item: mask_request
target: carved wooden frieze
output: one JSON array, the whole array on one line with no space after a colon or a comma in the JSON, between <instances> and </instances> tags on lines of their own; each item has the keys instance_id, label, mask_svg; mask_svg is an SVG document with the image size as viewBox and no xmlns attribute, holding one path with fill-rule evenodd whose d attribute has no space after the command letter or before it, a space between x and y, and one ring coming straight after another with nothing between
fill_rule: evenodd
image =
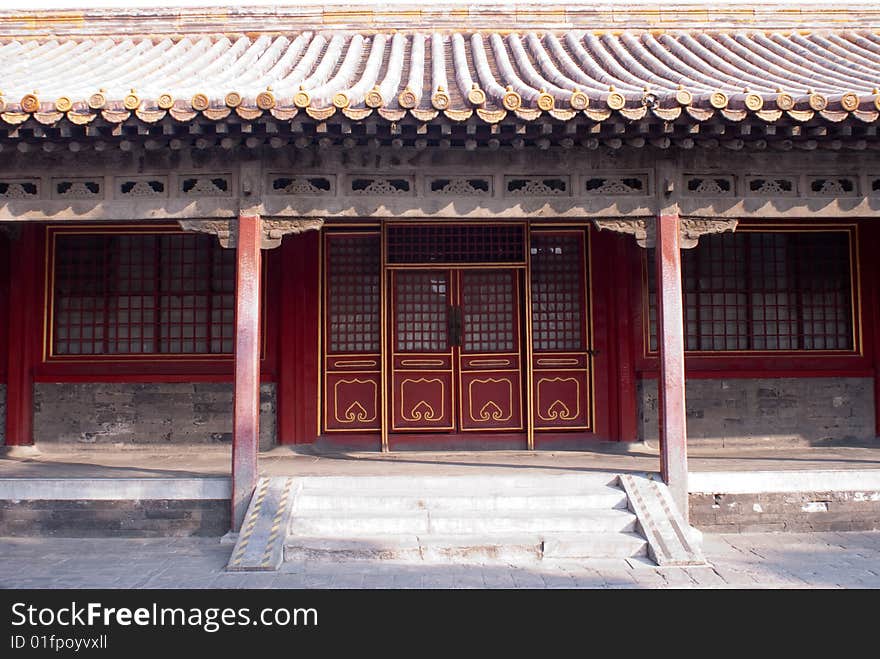
<instances>
[{"instance_id":1,"label":"carved wooden frieze","mask_svg":"<svg viewBox=\"0 0 880 659\"><path fill-rule=\"evenodd\" d=\"M335 175L307 175L273 174L269 178L267 194L274 195L326 196L331 196L335 194Z\"/></svg>"},{"instance_id":2,"label":"carved wooden frieze","mask_svg":"<svg viewBox=\"0 0 880 659\"><path fill-rule=\"evenodd\" d=\"M409 176L393 176L385 177L363 176L352 176L349 180L349 194L360 196L400 196L411 195L414 191L413 178Z\"/></svg>"},{"instance_id":3,"label":"carved wooden frieze","mask_svg":"<svg viewBox=\"0 0 880 659\"><path fill-rule=\"evenodd\" d=\"M591 176L586 178L583 191L589 196L625 196L644 195L648 194L647 176L642 174L628 174L626 175L604 176Z\"/></svg>"},{"instance_id":4,"label":"carved wooden frieze","mask_svg":"<svg viewBox=\"0 0 880 659\"><path fill-rule=\"evenodd\" d=\"M569 176L509 176L504 178L504 196L525 197L569 196L571 190Z\"/></svg>"},{"instance_id":5,"label":"carved wooden frieze","mask_svg":"<svg viewBox=\"0 0 880 659\"><path fill-rule=\"evenodd\" d=\"M686 175L684 189L686 195L692 196L715 197L729 197L735 195L734 177L725 175L713 175Z\"/></svg>"},{"instance_id":6,"label":"carved wooden frieze","mask_svg":"<svg viewBox=\"0 0 880 659\"><path fill-rule=\"evenodd\" d=\"M85 200L92 199L99 200L104 198L103 180L96 178L57 178L52 180L51 189L52 197L56 199Z\"/></svg>"},{"instance_id":7,"label":"carved wooden frieze","mask_svg":"<svg viewBox=\"0 0 880 659\"><path fill-rule=\"evenodd\" d=\"M680 248L689 249L697 246L700 236L711 234L735 231L739 220L733 219L705 218L680 218ZM624 219L593 220L595 226L601 230L606 230L633 235L638 245L643 248L654 248L656 241L655 219L651 218Z\"/></svg>"},{"instance_id":8,"label":"carved wooden frieze","mask_svg":"<svg viewBox=\"0 0 880 659\"><path fill-rule=\"evenodd\" d=\"M27 200L38 199L40 196L40 180L35 178L28 179L0 180L0 199L19 200Z\"/></svg>"},{"instance_id":9,"label":"carved wooden frieze","mask_svg":"<svg viewBox=\"0 0 880 659\"><path fill-rule=\"evenodd\" d=\"M163 198L168 196L168 187L167 176L156 176L117 177L115 186L117 198L124 199L155 198Z\"/></svg>"},{"instance_id":10,"label":"carved wooden frieze","mask_svg":"<svg viewBox=\"0 0 880 659\"><path fill-rule=\"evenodd\" d=\"M856 177L852 176L827 176L825 177L811 177L808 179L807 190L807 195L818 197L851 197L858 194L858 182Z\"/></svg>"},{"instance_id":11,"label":"carved wooden frieze","mask_svg":"<svg viewBox=\"0 0 880 659\"><path fill-rule=\"evenodd\" d=\"M745 190L746 195L758 197L785 197L796 196L798 192L797 177L791 176L774 176L756 176L748 177L746 181Z\"/></svg>"},{"instance_id":12,"label":"carved wooden frieze","mask_svg":"<svg viewBox=\"0 0 880 659\"><path fill-rule=\"evenodd\" d=\"M228 197L232 195L232 177L228 174L206 174L202 175L182 176L178 179L178 192L181 197Z\"/></svg>"},{"instance_id":13,"label":"carved wooden frieze","mask_svg":"<svg viewBox=\"0 0 880 659\"><path fill-rule=\"evenodd\" d=\"M426 193L431 196L444 196L483 197L492 196L492 178L487 176L460 176L458 177L427 177L426 182Z\"/></svg>"},{"instance_id":14,"label":"carved wooden frieze","mask_svg":"<svg viewBox=\"0 0 880 659\"><path fill-rule=\"evenodd\" d=\"M260 223L262 232L261 249L273 249L280 245L284 236L288 234L297 234L312 230L319 230L323 225L323 219L317 218L285 219L275 218L263 218ZM237 244L237 220L231 219L223 220L180 220L179 225L186 231L191 231L216 235L222 247L227 248L234 248Z\"/></svg>"}]
</instances>

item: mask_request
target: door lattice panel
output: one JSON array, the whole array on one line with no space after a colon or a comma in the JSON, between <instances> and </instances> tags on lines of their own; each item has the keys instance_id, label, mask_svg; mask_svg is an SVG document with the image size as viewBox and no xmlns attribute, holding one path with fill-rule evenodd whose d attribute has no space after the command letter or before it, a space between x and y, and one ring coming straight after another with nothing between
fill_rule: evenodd
<instances>
[{"instance_id":1,"label":"door lattice panel","mask_svg":"<svg viewBox=\"0 0 880 659\"><path fill-rule=\"evenodd\" d=\"M395 277L395 306L396 352L435 352L448 350L448 276L447 272L413 271L397 273Z\"/></svg>"},{"instance_id":2,"label":"door lattice panel","mask_svg":"<svg viewBox=\"0 0 880 659\"><path fill-rule=\"evenodd\" d=\"M498 352L512 352L516 350L515 341L516 303L514 299L514 287L511 281L512 271L479 270L462 272L462 302L464 317L463 349L467 352L481 353Z\"/></svg>"},{"instance_id":3,"label":"door lattice panel","mask_svg":"<svg viewBox=\"0 0 880 659\"><path fill-rule=\"evenodd\" d=\"M508 225L469 226L436 224L438 225L390 225L387 231L387 258L389 264L454 264L523 263L525 259L525 226L516 224Z\"/></svg>"},{"instance_id":4,"label":"door lattice panel","mask_svg":"<svg viewBox=\"0 0 880 659\"><path fill-rule=\"evenodd\" d=\"M378 353L380 340L380 239L378 235L341 235L328 238L328 291L329 353Z\"/></svg>"},{"instance_id":5,"label":"door lattice panel","mask_svg":"<svg viewBox=\"0 0 880 659\"><path fill-rule=\"evenodd\" d=\"M557 233L543 234L534 232L531 239L532 328L534 351L582 351L585 347L583 292L582 237L576 233Z\"/></svg>"}]
</instances>

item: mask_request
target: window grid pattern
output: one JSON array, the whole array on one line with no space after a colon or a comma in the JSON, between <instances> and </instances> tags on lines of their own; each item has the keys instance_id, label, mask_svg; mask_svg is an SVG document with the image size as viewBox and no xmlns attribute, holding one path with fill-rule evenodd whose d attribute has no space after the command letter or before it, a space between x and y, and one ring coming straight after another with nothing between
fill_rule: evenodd
<instances>
[{"instance_id":1,"label":"window grid pattern","mask_svg":"<svg viewBox=\"0 0 880 659\"><path fill-rule=\"evenodd\" d=\"M853 350L852 295L850 272L850 240L848 232L817 232L748 232L704 236L695 249L683 251L682 259L686 349L692 351L778 351ZM650 249L648 266L650 350L657 351L654 251Z\"/></svg>"},{"instance_id":2,"label":"window grid pattern","mask_svg":"<svg viewBox=\"0 0 880 659\"><path fill-rule=\"evenodd\" d=\"M402 271L395 274L395 311L396 351L401 352L439 352L448 350L448 274L443 272Z\"/></svg>"},{"instance_id":3,"label":"window grid pattern","mask_svg":"<svg viewBox=\"0 0 880 659\"><path fill-rule=\"evenodd\" d=\"M514 284L509 271L478 270L480 271L463 271L461 289L464 322L463 339L463 349L467 352L487 353L500 352L512 352L516 351L515 329L516 313L514 295Z\"/></svg>"},{"instance_id":4,"label":"window grid pattern","mask_svg":"<svg viewBox=\"0 0 880 659\"><path fill-rule=\"evenodd\" d=\"M521 263L525 261L525 228L521 225L467 226L438 224L434 225L401 226L393 225L387 229L387 259L389 264L470 263Z\"/></svg>"},{"instance_id":5,"label":"window grid pattern","mask_svg":"<svg viewBox=\"0 0 880 659\"><path fill-rule=\"evenodd\" d=\"M328 292L329 352L338 354L367 353L378 353L380 349L380 239L378 235L328 236Z\"/></svg>"},{"instance_id":6,"label":"window grid pattern","mask_svg":"<svg viewBox=\"0 0 880 659\"><path fill-rule=\"evenodd\" d=\"M585 347L583 296L582 245L581 235L575 234L545 234L533 232L531 236L531 281L533 350L538 351L557 351L562 352L583 351Z\"/></svg>"},{"instance_id":7,"label":"window grid pattern","mask_svg":"<svg viewBox=\"0 0 880 659\"><path fill-rule=\"evenodd\" d=\"M223 250L212 236L192 234L135 234L114 234L57 235L55 244L53 302L53 354L59 356L92 355L199 354L229 354L233 352L234 324L235 256L233 250Z\"/></svg>"}]
</instances>

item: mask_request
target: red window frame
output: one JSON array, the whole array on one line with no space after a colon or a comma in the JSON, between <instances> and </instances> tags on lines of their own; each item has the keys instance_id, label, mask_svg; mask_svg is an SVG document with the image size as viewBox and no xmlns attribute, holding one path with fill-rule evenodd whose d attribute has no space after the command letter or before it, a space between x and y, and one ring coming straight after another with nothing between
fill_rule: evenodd
<instances>
[{"instance_id":1,"label":"red window frame","mask_svg":"<svg viewBox=\"0 0 880 659\"><path fill-rule=\"evenodd\" d=\"M185 355L161 353L145 354L78 355L52 356L50 349L52 341L50 319L53 306L53 278L56 265L54 249L55 236L73 233L93 233L97 234L130 233L154 234L161 233L185 233L176 223L172 224L66 225L50 225L45 228L42 245L44 282L42 294L42 321L41 358L35 369L35 381L65 381L82 382L97 381L190 382L194 381L223 382L232 381L234 354L193 354ZM266 382L275 380L275 361L278 336L275 317L279 292L272 284L278 269L278 257L263 258L261 379Z\"/></svg>"},{"instance_id":2,"label":"red window frame","mask_svg":"<svg viewBox=\"0 0 880 659\"><path fill-rule=\"evenodd\" d=\"M869 376L873 374L872 364L873 352L871 344L874 329L869 321L872 312L864 292L870 290L870 282L865 281L863 263L870 263L865 252L864 228L861 222L757 222L741 223L736 231L846 231L850 232L850 263L854 342L854 350L686 351L685 367L688 377L750 377ZM647 251L640 248L637 255L635 290L639 292L635 301L635 338L636 370L646 377L656 377L658 366L657 352L649 351L649 318L648 314Z\"/></svg>"}]
</instances>

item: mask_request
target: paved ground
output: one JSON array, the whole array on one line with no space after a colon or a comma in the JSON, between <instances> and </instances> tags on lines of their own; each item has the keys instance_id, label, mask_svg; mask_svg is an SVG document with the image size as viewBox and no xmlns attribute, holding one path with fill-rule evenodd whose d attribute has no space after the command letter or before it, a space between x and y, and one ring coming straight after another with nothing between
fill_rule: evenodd
<instances>
[{"instance_id":1,"label":"paved ground","mask_svg":"<svg viewBox=\"0 0 880 659\"><path fill-rule=\"evenodd\" d=\"M260 454L259 465L261 475L271 476L294 475L307 476L330 475L384 475L404 472L413 475L479 472L483 474L512 469L532 472L557 473L574 470L583 471L645 472L659 470L658 448L643 444L624 445L605 442L588 451L546 451L398 452L383 454L376 452L346 452L311 454L308 449L294 450L289 447L278 447ZM37 452L32 447L16 447L0 452L0 478L105 478L118 477L139 478L187 476L229 476L231 459L229 447L201 446L175 447L131 447L99 446L87 447L42 445ZM689 446L689 470L693 472L722 471L743 471L880 469L880 446L813 447L795 446L770 448L754 447L717 448Z\"/></svg>"},{"instance_id":2,"label":"paved ground","mask_svg":"<svg viewBox=\"0 0 880 659\"><path fill-rule=\"evenodd\" d=\"M547 561L513 565L495 564L406 564L366 561L336 563L312 561L285 564L279 573L227 573L223 570L232 547L212 538L140 539L0 538L0 588L518 588L880 588L880 532L861 533L759 534L722 535L706 534L703 547L711 568L656 568L643 561Z\"/></svg>"}]
</instances>

